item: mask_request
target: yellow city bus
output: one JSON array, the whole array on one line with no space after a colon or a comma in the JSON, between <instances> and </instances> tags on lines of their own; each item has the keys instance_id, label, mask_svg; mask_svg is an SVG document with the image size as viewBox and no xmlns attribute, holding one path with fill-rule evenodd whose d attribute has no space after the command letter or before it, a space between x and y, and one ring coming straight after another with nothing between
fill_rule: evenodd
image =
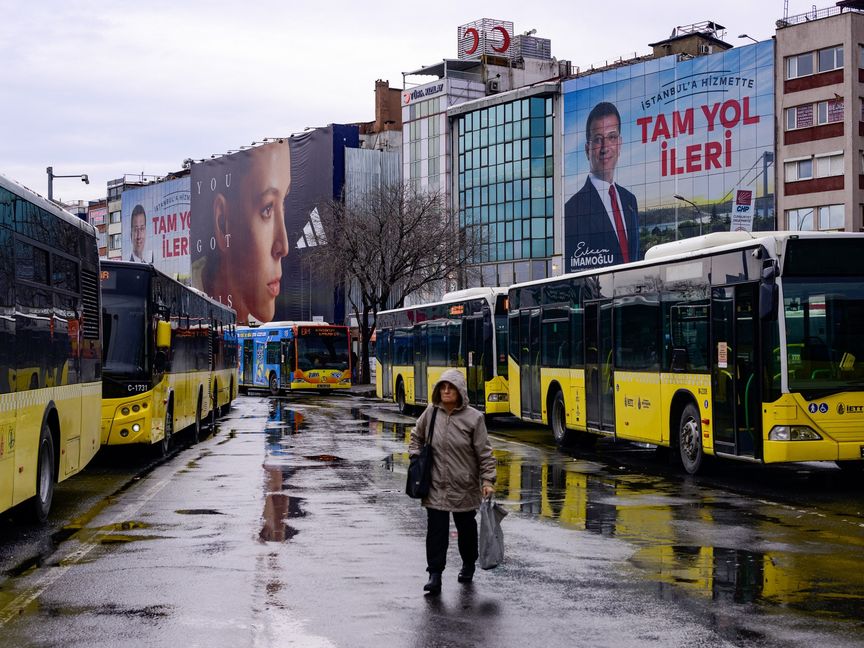
<instances>
[{"instance_id":1,"label":"yellow city bus","mask_svg":"<svg viewBox=\"0 0 864 648\"><path fill-rule=\"evenodd\" d=\"M864 339L859 330L864 317L864 234L735 232L711 234L653 247L642 262L515 285L509 289L509 372L511 413L525 420L550 424L557 443L594 439L601 435L671 447L688 473L697 473L706 455L763 463L832 459L845 468L864 468Z\"/></svg>"},{"instance_id":2,"label":"yellow city bus","mask_svg":"<svg viewBox=\"0 0 864 648\"><path fill-rule=\"evenodd\" d=\"M31 515L40 522L48 518L55 485L83 469L99 449L98 415L101 395L101 365L97 237L93 227L16 183L0 176L0 373L0 512L26 501Z\"/></svg>"},{"instance_id":3,"label":"yellow city bus","mask_svg":"<svg viewBox=\"0 0 864 648\"><path fill-rule=\"evenodd\" d=\"M471 288L446 294L440 302L384 311L378 314L376 328L376 393L379 398L394 399L403 414L429 402L433 386L446 368L458 368L465 374L471 404L487 414L509 413L506 354L507 297L505 288Z\"/></svg>"},{"instance_id":4,"label":"yellow city bus","mask_svg":"<svg viewBox=\"0 0 864 648\"><path fill-rule=\"evenodd\" d=\"M197 290L181 284L147 263L101 260L103 342L103 390L101 444L106 445L153 444L160 456L169 452L175 431L188 430L190 441L195 442L200 438L204 421L213 431L217 416L228 409L237 392L236 379L237 352L234 311Z\"/></svg>"}]
</instances>

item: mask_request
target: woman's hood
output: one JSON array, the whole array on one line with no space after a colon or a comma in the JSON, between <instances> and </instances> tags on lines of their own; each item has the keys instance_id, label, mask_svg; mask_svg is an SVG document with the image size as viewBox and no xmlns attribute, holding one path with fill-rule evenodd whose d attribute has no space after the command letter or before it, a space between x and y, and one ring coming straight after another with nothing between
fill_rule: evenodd
<instances>
[{"instance_id":1,"label":"woman's hood","mask_svg":"<svg viewBox=\"0 0 864 648\"><path fill-rule=\"evenodd\" d=\"M460 407L465 407L469 405L466 379L460 371L456 369L447 369L441 375L434 387L432 397L433 404L440 405L440 384L443 382L448 382L454 385L457 389L461 397L462 402Z\"/></svg>"}]
</instances>

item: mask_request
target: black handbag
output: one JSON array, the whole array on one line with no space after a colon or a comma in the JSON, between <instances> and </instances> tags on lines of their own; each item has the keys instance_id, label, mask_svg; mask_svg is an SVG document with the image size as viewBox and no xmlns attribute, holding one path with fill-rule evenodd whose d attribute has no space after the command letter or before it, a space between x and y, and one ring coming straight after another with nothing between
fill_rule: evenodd
<instances>
[{"instance_id":1,"label":"black handbag","mask_svg":"<svg viewBox=\"0 0 864 648\"><path fill-rule=\"evenodd\" d=\"M406 494L412 498L422 498L428 495L431 484L431 470L433 459L433 454L431 443L438 408L433 405L433 411L426 440L418 454L411 457L407 473Z\"/></svg>"}]
</instances>

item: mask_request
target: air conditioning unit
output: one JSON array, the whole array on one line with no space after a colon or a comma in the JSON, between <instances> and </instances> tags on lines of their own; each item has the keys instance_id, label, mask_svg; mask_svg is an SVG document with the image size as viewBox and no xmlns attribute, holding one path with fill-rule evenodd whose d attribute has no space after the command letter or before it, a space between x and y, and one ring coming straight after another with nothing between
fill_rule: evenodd
<instances>
[{"instance_id":1,"label":"air conditioning unit","mask_svg":"<svg viewBox=\"0 0 864 648\"><path fill-rule=\"evenodd\" d=\"M713 49L714 48L710 45L706 44L700 44L699 47L699 53L702 54L711 54Z\"/></svg>"},{"instance_id":2,"label":"air conditioning unit","mask_svg":"<svg viewBox=\"0 0 864 648\"><path fill-rule=\"evenodd\" d=\"M497 79L491 79L487 80L486 84L486 88L488 93L496 93L500 91L500 80L496 78Z\"/></svg>"}]
</instances>

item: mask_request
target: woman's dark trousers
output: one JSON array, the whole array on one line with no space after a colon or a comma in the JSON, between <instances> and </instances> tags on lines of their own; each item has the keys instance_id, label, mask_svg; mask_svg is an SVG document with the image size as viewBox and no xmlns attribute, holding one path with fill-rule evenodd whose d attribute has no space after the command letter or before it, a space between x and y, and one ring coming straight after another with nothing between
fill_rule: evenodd
<instances>
[{"instance_id":1,"label":"woman's dark trousers","mask_svg":"<svg viewBox=\"0 0 864 648\"><path fill-rule=\"evenodd\" d=\"M428 523L426 541L427 571L431 573L440 573L444 571L449 539L449 522L450 512L427 508ZM473 571L474 566L478 557L478 532L476 520L476 510L452 513L458 534L458 546L463 565Z\"/></svg>"}]
</instances>

